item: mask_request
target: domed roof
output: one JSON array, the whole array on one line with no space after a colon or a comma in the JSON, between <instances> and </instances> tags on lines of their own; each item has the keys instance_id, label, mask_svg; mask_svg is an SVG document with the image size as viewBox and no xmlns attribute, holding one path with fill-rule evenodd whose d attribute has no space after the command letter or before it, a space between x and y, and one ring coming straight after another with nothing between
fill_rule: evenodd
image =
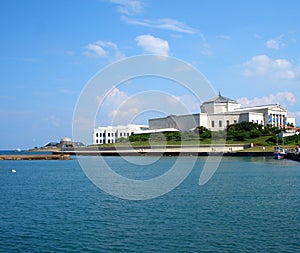
<instances>
[{"instance_id":1,"label":"domed roof","mask_svg":"<svg viewBox=\"0 0 300 253\"><path fill-rule=\"evenodd\" d=\"M67 137L63 137L62 139L61 137L60 143L72 142L71 138Z\"/></svg>"}]
</instances>

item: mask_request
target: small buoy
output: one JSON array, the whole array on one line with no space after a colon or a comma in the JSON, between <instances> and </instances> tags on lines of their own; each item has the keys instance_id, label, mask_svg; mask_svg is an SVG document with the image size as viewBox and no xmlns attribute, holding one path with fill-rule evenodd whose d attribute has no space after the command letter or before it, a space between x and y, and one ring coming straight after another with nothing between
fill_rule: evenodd
<instances>
[{"instance_id":1,"label":"small buoy","mask_svg":"<svg viewBox=\"0 0 300 253\"><path fill-rule=\"evenodd\" d=\"M16 173L16 170L14 169L11 170L12 173Z\"/></svg>"}]
</instances>

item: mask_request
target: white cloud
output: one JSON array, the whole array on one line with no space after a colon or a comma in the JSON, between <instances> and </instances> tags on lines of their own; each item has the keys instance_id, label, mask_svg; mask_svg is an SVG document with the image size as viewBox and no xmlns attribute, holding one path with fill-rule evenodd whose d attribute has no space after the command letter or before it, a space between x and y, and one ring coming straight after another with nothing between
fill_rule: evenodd
<instances>
[{"instance_id":1,"label":"white cloud","mask_svg":"<svg viewBox=\"0 0 300 253\"><path fill-rule=\"evenodd\" d=\"M279 44L277 40L271 39L272 40L268 40L266 43L266 46L269 48L275 49L279 49Z\"/></svg>"},{"instance_id":2,"label":"white cloud","mask_svg":"<svg viewBox=\"0 0 300 253\"><path fill-rule=\"evenodd\" d=\"M97 96L96 99L97 104L104 107L110 106L109 107L119 106L122 102L128 98L128 97L127 93L124 92L119 90L117 87L114 87L108 91L104 96Z\"/></svg>"},{"instance_id":3,"label":"white cloud","mask_svg":"<svg viewBox=\"0 0 300 253\"><path fill-rule=\"evenodd\" d=\"M179 21L174 19L166 18L154 20L147 20L149 19L142 20L138 20L130 19L127 17L123 17L123 20L128 24L138 25L153 28L168 30L181 33L194 34L199 33L199 31L195 29L190 27L182 22Z\"/></svg>"},{"instance_id":4,"label":"white cloud","mask_svg":"<svg viewBox=\"0 0 300 253\"><path fill-rule=\"evenodd\" d=\"M244 107L260 105L273 104L281 104L284 106L286 106L288 104L292 104L296 102L296 99L293 93L289 92L279 92L276 94L270 94L269 96L265 96L260 98L256 97L252 99L249 99L245 97L238 99L237 98L237 102L241 104Z\"/></svg>"},{"instance_id":5,"label":"white cloud","mask_svg":"<svg viewBox=\"0 0 300 253\"><path fill-rule=\"evenodd\" d=\"M216 38L226 40L231 40L232 38L228 35L217 35Z\"/></svg>"},{"instance_id":6,"label":"white cloud","mask_svg":"<svg viewBox=\"0 0 300 253\"><path fill-rule=\"evenodd\" d=\"M284 35L281 35L273 39L268 40L265 44L268 48L273 49L278 49L285 46L285 44L282 40Z\"/></svg>"},{"instance_id":7,"label":"white cloud","mask_svg":"<svg viewBox=\"0 0 300 253\"><path fill-rule=\"evenodd\" d=\"M122 103L128 99L128 97L129 97L127 93L122 91L116 87L114 87L103 96L97 96L96 98L96 102L99 106L97 118L97 123L98 125L102 125L106 124L107 125L111 124L112 119L115 115L118 110L117 110Z\"/></svg>"},{"instance_id":8,"label":"white cloud","mask_svg":"<svg viewBox=\"0 0 300 253\"><path fill-rule=\"evenodd\" d=\"M199 111L199 101L192 95L187 95L177 96L157 90L148 90L140 93L130 94L121 90L117 87L113 87L106 95L97 97L97 103L99 108L96 119L96 126L123 124L132 123L138 116L150 111L156 111L158 107L160 112L167 115L174 113L177 114L183 114L197 112Z\"/></svg>"},{"instance_id":9,"label":"white cloud","mask_svg":"<svg viewBox=\"0 0 300 253\"><path fill-rule=\"evenodd\" d=\"M168 41L155 37L151 35L139 35L141 36L137 36L136 39L135 39L139 47L143 48L146 54L147 53L160 55L167 56L169 55L170 50L169 46Z\"/></svg>"},{"instance_id":10,"label":"white cloud","mask_svg":"<svg viewBox=\"0 0 300 253\"><path fill-rule=\"evenodd\" d=\"M289 61L285 59L273 59L269 57L266 55L258 55L253 57L252 57L250 61L243 63L244 70L242 71L242 75L247 76L263 76L268 77L268 78L277 80L282 79L295 79L297 73L297 68L293 67L292 63Z\"/></svg>"},{"instance_id":11,"label":"white cloud","mask_svg":"<svg viewBox=\"0 0 300 253\"><path fill-rule=\"evenodd\" d=\"M139 14L143 12L143 8L142 3L140 0L108 0L112 3L117 5L118 6L117 8L118 12L123 13L121 14L132 15Z\"/></svg>"},{"instance_id":12,"label":"white cloud","mask_svg":"<svg viewBox=\"0 0 300 253\"><path fill-rule=\"evenodd\" d=\"M98 41L94 43L89 43L85 48L86 50L83 54L89 57L94 57L111 58L114 60L120 59L124 57L124 56L120 51L115 43L112 42L99 40L100 41Z\"/></svg>"}]
</instances>

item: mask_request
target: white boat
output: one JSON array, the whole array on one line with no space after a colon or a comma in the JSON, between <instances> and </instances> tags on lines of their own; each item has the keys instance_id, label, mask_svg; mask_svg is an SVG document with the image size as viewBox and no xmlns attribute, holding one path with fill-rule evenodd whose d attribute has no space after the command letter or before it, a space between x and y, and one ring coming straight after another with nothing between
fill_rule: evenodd
<instances>
[{"instance_id":1,"label":"white boat","mask_svg":"<svg viewBox=\"0 0 300 253\"><path fill-rule=\"evenodd\" d=\"M286 153L283 147L276 146L275 148L274 146L274 159L279 160L284 159L286 157Z\"/></svg>"}]
</instances>

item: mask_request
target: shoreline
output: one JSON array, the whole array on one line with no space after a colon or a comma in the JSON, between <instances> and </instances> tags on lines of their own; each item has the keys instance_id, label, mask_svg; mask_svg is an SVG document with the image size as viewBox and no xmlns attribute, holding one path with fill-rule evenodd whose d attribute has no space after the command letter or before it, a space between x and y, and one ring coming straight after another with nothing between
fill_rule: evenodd
<instances>
[{"instance_id":1,"label":"shoreline","mask_svg":"<svg viewBox=\"0 0 300 253\"><path fill-rule=\"evenodd\" d=\"M108 151L110 152L94 151L56 151L52 153L55 154L67 154L71 156L202 156L200 157L207 156L219 156L236 157L240 157L244 156L249 157L273 157L275 153L271 152L229 152L225 153L221 152L162 152L154 152L156 151L148 152L128 152Z\"/></svg>"},{"instance_id":2,"label":"shoreline","mask_svg":"<svg viewBox=\"0 0 300 253\"><path fill-rule=\"evenodd\" d=\"M59 151L53 151L52 154L67 154L73 156L269 156L273 156L275 152L265 151L246 151L250 148L249 144L233 144L229 145L213 145L215 146L207 145L189 145L177 146L173 145L167 146L137 147L91 147L79 148L71 149L73 148L66 149Z\"/></svg>"}]
</instances>

